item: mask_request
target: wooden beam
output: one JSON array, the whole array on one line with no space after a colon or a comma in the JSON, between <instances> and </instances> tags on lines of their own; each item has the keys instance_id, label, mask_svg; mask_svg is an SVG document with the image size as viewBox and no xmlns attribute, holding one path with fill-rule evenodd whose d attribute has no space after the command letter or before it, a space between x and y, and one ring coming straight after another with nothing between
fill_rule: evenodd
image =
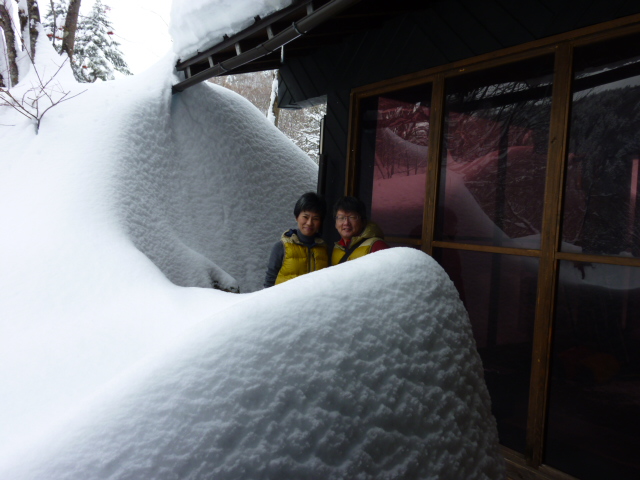
<instances>
[{"instance_id":1,"label":"wooden beam","mask_svg":"<svg viewBox=\"0 0 640 480\"><path fill-rule=\"evenodd\" d=\"M572 56L572 46L566 42L558 46L555 61L555 72L552 99L547 171L542 229L540 266L538 280L537 300L533 344L526 446L525 453L528 464L535 467L539 466L543 460L545 424L547 408L551 344L557 272L556 252L559 244L562 201L561 197L568 131L569 115L571 104Z\"/></svg>"}]
</instances>

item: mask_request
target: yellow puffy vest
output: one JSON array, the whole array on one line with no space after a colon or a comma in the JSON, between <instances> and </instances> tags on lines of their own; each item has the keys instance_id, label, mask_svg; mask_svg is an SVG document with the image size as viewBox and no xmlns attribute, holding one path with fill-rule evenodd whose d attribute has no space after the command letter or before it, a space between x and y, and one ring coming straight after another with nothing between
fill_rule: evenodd
<instances>
[{"instance_id":1,"label":"yellow puffy vest","mask_svg":"<svg viewBox=\"0 0 640 480\"><path fill-rule=\"evenodd\" d=\"M364 256L370 253L373 245L378 241L384 241L382 230L374 222L369 222L365 227L360 235L351 239L350 246L360 241L364 238L365 239L351 254L347 260L348 261ZM337 265L340 261L347 251L345 247L336 242L332 254L331 265Z\"/></svg>"},{"instance_id":2,"label":"yellow puffy vest","mask_svg":"<svg viewBox=\"0 0 640 480\"><path fill-rule=\"evenodd\" d=\"M329 261L327 248L322 239L317 238L314 246L310 247L302 243L294 232L289 236L285 233L281 238L284 248L284 256L282 264L275 282L276 285L284 282L301 275L325 268L329 266Z\"/></svg>"}]
</instances>

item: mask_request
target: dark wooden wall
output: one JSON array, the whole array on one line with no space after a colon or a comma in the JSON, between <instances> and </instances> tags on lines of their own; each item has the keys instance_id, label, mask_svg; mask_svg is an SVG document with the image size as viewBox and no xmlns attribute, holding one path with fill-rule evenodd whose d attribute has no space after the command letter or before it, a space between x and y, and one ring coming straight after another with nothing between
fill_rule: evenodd
<instances>
[{"instance_id":1,"label":"dark wooden wall","mask_svg":"<svg viewBox=\"0 0 640 480\"><path fill-rule=\"evenodd\" d=\"M326 181L326 197L330 206L344 191L349 105L349 95L353 88L469 58L640 12L640 0L437 0L428 3L424 10L391 18L380 28L348 37L343 43L318 49L314 54L301 58L288 58L286 45L279 89L281 108L299 108L327 100L327 117L325 125ZM335 237L332 222L327 222L325 234Z\"/></svg>"}]
</instances>

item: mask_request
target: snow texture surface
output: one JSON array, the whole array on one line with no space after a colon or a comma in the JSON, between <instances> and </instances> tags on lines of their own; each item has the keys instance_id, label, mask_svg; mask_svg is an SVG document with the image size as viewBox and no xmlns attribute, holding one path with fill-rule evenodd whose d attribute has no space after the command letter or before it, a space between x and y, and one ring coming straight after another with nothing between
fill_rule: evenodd
<instances>
[{"instance_id":1,"label":"snow texture surface","mask_svg":"<svg viewBox=\"0 0 640 480\"><path fill-rule=\"evenodd\" d=\"M277 287L245 296L242 301L193 327L167 350L141 364L84 411L66 430L64 440L32 460L28 456L11 478L89 479L94 478L213 478L220 479L263 478L277 479L430 478L449 479L502 478L496 432L479 360L464 309L454 287L442 269L428 256L410 249L394 249L299 278Z\"/></svg>"},{"instance_id":2,"label":"snow texture surface","mask_svg":"<svg viewBox=\"0 0 640 480\"><path fill-rule=\"evenodd\" d=\"M224 89L203 84L174 97L170 93L175 57L169 57L142 75L96 85L76 85L68 68L59 74L63 86L79 96L49 111L36 136L33 124L4 107L0 113L0 136L0 224L0 380L0 479L107 479L383 478L501 479L504 471L489 399L466 312L448 276L430 257L412 249L392 249L305 276L267 290L237 294L202 287L238 288L251 292L261 285L271 243L294 222L291 210L299 195L315 186L316 166L246 101ZM39 68L46 70L60 60L43 44L39 45ZM13 90L18 95L29 86L22 82Z\"/></svg>"}]
</instances>

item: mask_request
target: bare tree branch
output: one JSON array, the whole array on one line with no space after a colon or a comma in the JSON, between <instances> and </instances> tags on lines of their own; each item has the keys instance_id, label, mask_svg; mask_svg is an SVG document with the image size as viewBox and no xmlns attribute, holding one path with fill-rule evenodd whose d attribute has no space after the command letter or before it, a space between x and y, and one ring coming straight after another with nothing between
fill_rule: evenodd
<instances>
[{"instance_id":1,"label":"bare tree branch","mask_svg":"<svg viewBox=\"0 0 640 480\"><path fill-rule=\"evenodd\" d=\"M50 109L83 93L85 90L74 95L70 95L70 91L65 91L60 82L53 81L68 60L66 57L53 74L48 79L44 80L33 64L36 75L37 82L24 92L21 98L16 98L8 89L0 88L0 106L5 106L13 109L23 116L33 121L36 129L36 133L38 133L42 119Z\"/></svg>"}]
</instances>

